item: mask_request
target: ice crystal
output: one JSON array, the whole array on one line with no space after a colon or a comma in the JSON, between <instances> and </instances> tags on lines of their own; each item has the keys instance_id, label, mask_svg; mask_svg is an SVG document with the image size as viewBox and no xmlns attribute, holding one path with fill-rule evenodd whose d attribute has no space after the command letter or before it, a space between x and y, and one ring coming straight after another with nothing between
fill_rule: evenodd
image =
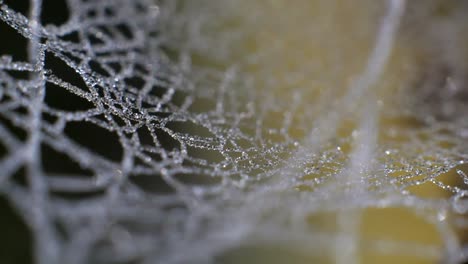
<instances>
[{"instance_id":1,"label":"ice crystal","mask_svg":"<svg viewBox=\"0 0 468 264\"><path fill-rule=\"evenodd\" d=\"M415 24L402 18L404 11L412 11L403 0L390 0L387 5L379 5L378 28L366 65L344 95L330 101L303 103L303 94L296 92L281 96L269 89L276 80L274 74L254 74L250 71L258 62L275 56L275 47L252 54L242 54L245 41L262 30L260 7L252 9L249 17L237 11L239 3L235 1L172 1L124 0L100 1L76 0L58 1L32 0L21 4L16 1L0 1L0 12L2 40L0 53L0 192L27 225L32 237L35 263L207 263L221 261L240 248L281 248L314 257L344 263L359 262L359 253L364 249L373 254L404 256L454 263L464 260L468 254L465 232L468 227L468 180L466 173L468 124L463 114L467 109L458 73L440 83L432 80L416 84L419 88L404 91L415 94L399 102L393 110L381 111L374 89L389 59L400 23ZM360 231L372 209L384 214L399 211L434 227L442 246L384 234L366 238ZM289 76L294 85L294 78L320 78L315 72L308 74L305 70ZM451 51L440 56L447 65L460 65ZM354 130L338 138L341 123L352 122ZM452 88L451 93L433 89L435 85ZM337 223L332 229L325 227L330 218ZM424 8L419 8L413 17L424 16ZM420 38L437 43L429 34ZM437 190L426 196L427 188ZM446 38L457 36L448 32Z\"/></svg>"}]
</instances>

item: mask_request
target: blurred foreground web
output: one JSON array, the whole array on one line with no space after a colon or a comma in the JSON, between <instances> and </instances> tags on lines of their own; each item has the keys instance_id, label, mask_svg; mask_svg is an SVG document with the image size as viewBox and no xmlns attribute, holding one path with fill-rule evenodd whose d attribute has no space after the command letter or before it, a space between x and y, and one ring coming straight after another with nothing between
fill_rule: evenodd
<instances>
[{"instance_id":1,"label":"blurred foreground web","mask_svg":"<svg viewBox=\"0 0 468 264\"><path fill-rule=\"evenodd\" d=\"M242 246L266 245L288 247L295 251L342 263L358 262L359 254L363 249L374 254L406 256L436 261L458 262L466 258L468 251L464 234L468 227L468 177L464 171L468 155L466 148L468 122L459 116L450 121L428 118L418 113L405 113L405 118L413 124L406 127L399 121L385 123L391 128L376 133L376 119L394 120L401 112L375 113L376 106L361 107L357 112L356 132L339 138L333 137L346 107L338 108L337 113L322 117L316 104L302 104L302 115L296 107L301 104L301 94L293 92L283 99L268 90L256 88L256 77L244 72L241 63L225 66L219 64L238 55L230 53L236 43L254 33L248 30L230 31L230 10L237 2L227 0L222 3L179 1L120 0L104 1L75 0L59 1L34 0L27 3L0 1L0 56L0 192L29 228L33 241L34 263L214 263L227 252ZM404 210L412 218L432 226L442 241L441 245L388 237L360 237L360 223L365 223L365 214L372 210L381 210L384 216L387 210ZM351 105L368 90L353 88L344 103ZM439 196L425 197L417 191L427 185L442 191ZM396 140L383 143L377 142L378 133ZM338 225L330 229L320 227L331 218ZM275 53L273 49L262 54L251 54L249 60ZM349 153L340 146L357 145Z\"/></svg>"}]
</instances>

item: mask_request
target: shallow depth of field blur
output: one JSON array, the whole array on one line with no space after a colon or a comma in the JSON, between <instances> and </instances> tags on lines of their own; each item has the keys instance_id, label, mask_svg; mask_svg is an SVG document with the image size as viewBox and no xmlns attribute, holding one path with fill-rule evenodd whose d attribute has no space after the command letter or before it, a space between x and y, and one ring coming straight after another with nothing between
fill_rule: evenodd
<instances>
[{"instance_id":1,"label":"shallow depth of field blur","mask_svg":"<svg viewBox=\"0 0 468 264\"><path fill-rule=\"evenodd\" d=\"M0 1L0 173L0 196L0 263L214 263L465 263L468 259L468 8L468 2L452 0L411 1L407 0L256 0L128 0L95 2L84 0Z\"/></svg>"}]
</instances>

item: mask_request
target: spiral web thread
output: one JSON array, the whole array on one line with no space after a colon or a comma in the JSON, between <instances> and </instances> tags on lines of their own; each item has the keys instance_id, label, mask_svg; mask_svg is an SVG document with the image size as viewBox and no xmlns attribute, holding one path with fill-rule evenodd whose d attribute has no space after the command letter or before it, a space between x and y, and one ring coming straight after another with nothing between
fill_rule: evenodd
<instances>
[{"instance_id":1,"label":"spiral web thread","mask_svg":"<svg viewBox=\"0 0 468 264\"><path fill-rule=\"evenodd\" d=\"M293 247L313 255L336 255L336 262L358 261L357 251L360 246L378 254L403 255L453 262L460 261L468 254L467 247L457 235L468 227L468 178L463 169L468 154L465 149L467 122L457 115L450 121L429 118L417 112L405 112L408 118L424 124L416 127L392 129L380 132L402 140L382 145L376 142L376 121L382 118L392 118L395 113L378 113L375 105L360 107L357 133L340 139L322 138L339 123L343 110L315 120L294 119L302 95L293 92L289 98L279 98L265 89L254 89L256 77L242 70L244 62L275 53L273 49L226 67L219 61L233 61L235 45L252 33L249 29L230 31L232 0L218 4L165 1L158 4L143 0L128 1L122 0L103 1L67 0L68 20L59 25L45 23L41 15L49 6L39 0L32 0L28 12L21 12L0 1L0 20L24 44L23 56L5 53L0 57L0 142L2 147L0 165L0 192L14 206L33 234L35 257L37 263L169 263L207 263L237 246L270 243ZM395 208L408 208L418 217L436 226L445 247L387 239L362 241L357 228L361 212L369 208ZM310 227L307 216L336 212L339 229L330 232ZM398 7L403 1L391 1L382 27L398 27ZM440 197L420 197L412 191L424 185L432 185L445 193ZM370 74L360 87L371 86L378 71ZM338 147L347 143L357 145L349 154ZM353 103L359 88L352 88L350 97L342 100ZM320 108L311 103L305 110L314 116ZM229 26L216 28L212 20ZM377 50L375 56L383 55L385 51ZM372 93L365 87L360 93ZM292 128L300 132L293 135ZM308 135L305 140L298 135Z\"/></svg>"}]
</instances>

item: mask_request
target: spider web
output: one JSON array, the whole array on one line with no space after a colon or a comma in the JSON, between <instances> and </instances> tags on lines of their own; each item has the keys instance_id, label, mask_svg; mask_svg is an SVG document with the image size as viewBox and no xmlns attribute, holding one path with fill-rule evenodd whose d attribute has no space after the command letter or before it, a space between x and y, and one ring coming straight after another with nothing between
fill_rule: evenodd
<instances>
[{"instance_id":1,"label":"spider web","mask_svg":"<svg viewBox=\"0 0 468 264\"><path fill-rule=\"evenodd\" d=\"M372 69L351 91L360 91L334 103L338 110L321 117L322 106L319 101L305 104L297 91L281 98L268 88L275 76L260 80L244 68L266 57L275 55L275 48L256 54L242 55L242 43L263 27L234 11L238 4L233 1L210 2L125 0L99 1L67 0L61 14L54 14L48 1L33 0L28 9L15 8L15 3L0 2L1 27L16 45L8 46L0 58L0 183L0 192L12 205L29 228L34 242L34 262L41 263L214 263L225 253L244 245L278 245L321 257L332 257L336 262L358 261L357 252L360 246L376 254L404 255L433 260L461 261L467 254L466 238L459 237L468 226L467 214L468 178L465 174L467 123L462 114L466 106L456 96L422 104L415 109L406 106L416 102L400 102L403 108L375 115L376 106L365 104L357 109L344 107L369 91L376 70ZM443 246L387 238L365 239L359 236L360 213L373 208L381 210L399 208L434 226L443 241ZM341 119L359 120L354 133L338 138L331 138ZM319 228L323 222L311 223L310 217L331 215L338 225L332 230ZM393 35L391 27L396 25L390 7L381 31L384 37ZM388 120L381 136L393 139L379 144L375 130L379 119ZM450 118L439 118L433 104L451 105ZM439 197L426 197L417 190L429 185L441 191ZM239 29L240 18L253 28ZM377 59L368 65L385 64L385 59ZM65 17L60 23L49 18L54 16ZM342 149L347 145L355 145L350 152ZM251 11L258 16L263 16L259 8ZM378 56L384 48L377 46Z\"/></svg>"}]
</instances>

